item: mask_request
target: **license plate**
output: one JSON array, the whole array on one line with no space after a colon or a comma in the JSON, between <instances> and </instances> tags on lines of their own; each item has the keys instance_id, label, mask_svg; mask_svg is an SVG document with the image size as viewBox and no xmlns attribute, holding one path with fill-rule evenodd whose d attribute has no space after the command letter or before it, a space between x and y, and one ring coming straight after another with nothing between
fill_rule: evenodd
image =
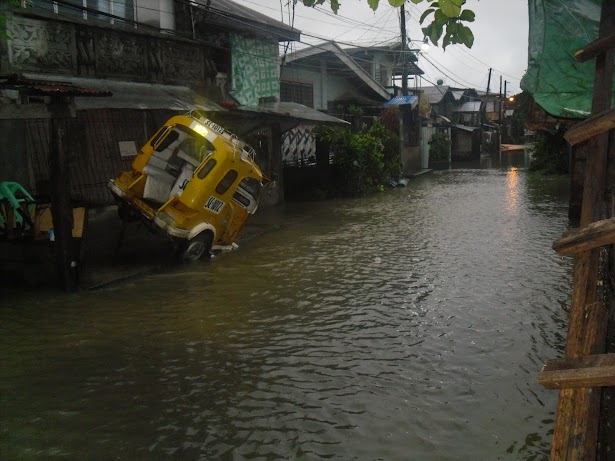
<instances>
[{"instance_id":1,"label":"license plate","mask_svg":"<svg viewBox=\"0 0 615 461\"><path fill-rule=\"evenodd\" d=\"M209 210L217 214L221 211L225 203L217 198L213 196L210 196L206 203L205 202L204 208Z\"/></svg>"}]
</instances>

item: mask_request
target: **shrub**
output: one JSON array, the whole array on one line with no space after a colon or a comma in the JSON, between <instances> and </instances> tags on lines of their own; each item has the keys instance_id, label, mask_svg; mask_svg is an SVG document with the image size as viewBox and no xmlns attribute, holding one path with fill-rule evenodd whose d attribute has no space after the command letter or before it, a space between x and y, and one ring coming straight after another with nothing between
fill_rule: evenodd
<instances>
[{"instance_id":1,"label":"shrub","mask_svg":"<svg viewBox=\"0 0 615 461\"><path fill-rule=\"evenodd\" d=\"M434 133L431 138L429 142L430 146L429 151L429 161L449 161L449 154L451 145L451 141L447 135L440 133Z\"/></svg>"},{"instance_id":2,"label":"shrub","mask_svg":"<svg viewBox=\"0 0 615 461\"><path fill-rule=\"evenodd\" d=\"M354 196L363 194L369 191L381 189L391 176L393 170L399 171L399 156L395 154L395 149L391 137L382 123L376 120L372 126L355 133L343 128L324 127L319 125L314 132L318 140L328 142L334 155L333 162L339 181L337 189L341 194Z\"/></svg>"}]
</instances>

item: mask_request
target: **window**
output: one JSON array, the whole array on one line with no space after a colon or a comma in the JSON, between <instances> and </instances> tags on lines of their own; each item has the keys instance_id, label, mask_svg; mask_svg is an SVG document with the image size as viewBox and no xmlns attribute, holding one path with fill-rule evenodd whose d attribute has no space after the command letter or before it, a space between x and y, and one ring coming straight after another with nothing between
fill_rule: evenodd
<instances>
[{"instance_id":1,"label":"window","mask_svg":"<svg viewBox=\"0 0 615 461\"><path fill-rule=\"evenodd\" d=\"M206 162L204 166L198 171L197 175L199 179L204 179L212 170L216 164L216 160L214 159L210 159L210 160Z\"/></svg>"},{"instance_id":2,"label":"window","mask_svg":"<svg viewBox=\"0 0 615 461\"><path fill-rule=\"evenodd\" d=\"M249 213L253 213L256 209L261 192L262 187L260 183L257 179L251 177L247 177L242 179L238 186L236 191L233 196L233 199L246 208Z\"/></svg>"},{"instance_id":3,"label":"window","mask_svg":"<svg viewBox=\"0 0 615 461\"><path fill-rule=\"evenodd\" d=\"M227 192L238 176L238 171L230 169L218 184L215 190L220 196Z\"/></svg>"},{"instance_id":4,"label":"window","mask_svg":"<svg viewBox=\"0 0 615 461\"><path fill-rule=\"evenodd\" d=\"M135 19L135 0L62 0L62 2L46 0L26 0L24 7L29 8L43 9L63 16L72 17L114 24L128 22L132 23Z\"/></svg>"},{"instance_id":5,"label":"window","mask_svg":"<svg viewBox=\"0 0 615 461\"><path fill-rule=\"evenodd\" d=\"M179 134L176 130L172 130L166 137L155 149L156 151L161 152L170 147L171 144L175 142L179 138Z\"/></svg>"},{"instance_id":6,"label":"window","mask_svg":"<svg viewBox=\"0 0 615 461\"><path fill-rule=\"evenodd\" d=\"M313 84L287 81L280 81L280 99L284 102L295 102L314 108Z\"/></svg>"},{"instance_id":7,"label":"window","mask_svg":"<svg viewBox=\"0 0 615 461\"><path fill-rule=\"evenodd\" d=\"M172 129L172 127L163 127L155 135L150 143L150 146L155 147L160 141L167 133L168 131Z\"/></svg>"}]
</instances>

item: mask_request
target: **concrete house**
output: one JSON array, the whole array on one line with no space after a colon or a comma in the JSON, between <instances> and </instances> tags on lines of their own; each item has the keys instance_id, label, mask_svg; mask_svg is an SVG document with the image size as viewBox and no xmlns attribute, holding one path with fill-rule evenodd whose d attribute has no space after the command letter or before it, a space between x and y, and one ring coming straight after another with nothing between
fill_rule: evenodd
<instances>
[{"instance_id":1,"label":"concrete house","mask_svg":"<svg viewBox=\"0 0 615 461\"><path fill-rule=\"evenodd\" d=\"M400 52L390 47L342 49L335 41L331 41L297 51L286 56L281 75L281 100L299 102L341 117L348 116L350 107L360 107L364 116L379 116L385 108L385 104L395 95L394 78L401 73ZM311 132L312 127L306 125L288 134L285 145L284 161L290 165L309 165L315 163L316 147ZM401 151L409 170L420 168L419 151L420 144L418 132L418 111L413 118L411 111L417 108L418 101L400 108L405 113L403 127L407 131ZM416 76L424 73L410 60L405 66L407 74ZM407 157L417 156L416 162Z\"/></svg>"},{"instance_id":2,"label":"concrete house","mask_svg":"<svg viewBox=\"0 0 615 461\"><path fill-rule=\"evenodd\" d=\"M257 160L268 177L278 173L281 165L280 142L282 130L304 118L318 119L318 115L299 110L294 117L273 104L280 95L278 43L300 39L300 32L253 10L226 0L212 0L187 2L176 0L77 0L69 2L31 0L7 9L5 31L9 38L0 42L0 134L6 143L1 155L0 181L18 181L35 194L48 194L50 178L48 159L52 125L60 119L67 134L67 147L71 173L70 198L93 206L108 205L112 199L106 187L107 181L129 166L137 150L169 116L195 109L207 112L208 117L222 121L229 129L253 144L257 152ZM268 202L275 203L284 197L279 188L268 195ZM62 101L63 113L54 112L52 101Z\"/></svg>"},{"instance_id":3,"label":"concrete house","mask_svg":"<svg viewBox=\"0 0 615 461\"><path fill-rule=\"evenodd\" d=\"M371 108L381 108L383 103L390 98L390 94L382 84L373 78L372 74L368 71L335 42L331 41L322 44L306 48L286 56L281 75L281 100L299 102L319 110L331 113L340 113L342 107L353 105L364 107L367 111Z\"/></svg>"}]
</instances>

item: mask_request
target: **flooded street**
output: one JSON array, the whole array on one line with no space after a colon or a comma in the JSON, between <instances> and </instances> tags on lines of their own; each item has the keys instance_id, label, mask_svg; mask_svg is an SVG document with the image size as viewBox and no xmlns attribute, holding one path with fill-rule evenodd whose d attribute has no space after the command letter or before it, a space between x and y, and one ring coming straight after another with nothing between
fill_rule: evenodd
<instances>
[{"instance_id":1,"label":"flooded street","mask_svg":"<svg viewBox=\"0 0 615 461\"><path fill-rule=\"evenodd\" d=\"M557 395L535 383L545 360L560 356L564 345L573 261L557 256L550 246L567 228L567 179L530 175L510 154L482 169L465 168L434 172L412 179L408 186L361 199L287 204L275 230L241 245L240 250L208 261L169 270L102 290L73 295L32 293L4 298L0 311L0 459L160 459L515 460L547 460Z\"/></svg>"}]
</instances>

